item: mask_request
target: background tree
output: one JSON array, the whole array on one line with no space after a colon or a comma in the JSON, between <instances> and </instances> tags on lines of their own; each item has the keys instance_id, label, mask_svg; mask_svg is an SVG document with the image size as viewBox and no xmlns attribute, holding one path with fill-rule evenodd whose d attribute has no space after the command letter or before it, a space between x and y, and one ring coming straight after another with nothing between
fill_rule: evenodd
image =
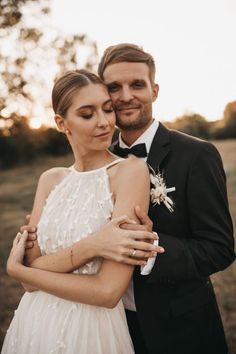
<instances>
[{"instance_id":1,"label":"background tree","mask_svg":"<svg viewBox=\"0 0 236 354\"><path fill-rule=\"evenodd\" d=\"M187 114L189 115L184 115L180 117L176 118L177 119L173 122L167 123L167 125L171 128L176 129L185 133L191 135L202 138L207 139L209 138L209 124L206 119L202 116L198 114Z\"/></svg>"},{"instance_id":2,"label":"background tree","mask_svg":"<svg viewBox=\"0 0 236 354\"><path fill-rule=\"evenodd\" d=\"M4 126L7 134L7 128L13 123L4 124L11 114L23 115L29 118L39 114L48 114L47 110L49 105L50 92L54 77L67 70L78 68L78 63L82 56L79 53L83 53L84 57L83 66L92 70L97 62L97 50L96 43L89 39L86 34L65 36L58 33L51 25L50 0L0 0L0 87L1 91L0 108L0 116L5 122L1 121L0 128Z\"/></svg>"}]
</instances>

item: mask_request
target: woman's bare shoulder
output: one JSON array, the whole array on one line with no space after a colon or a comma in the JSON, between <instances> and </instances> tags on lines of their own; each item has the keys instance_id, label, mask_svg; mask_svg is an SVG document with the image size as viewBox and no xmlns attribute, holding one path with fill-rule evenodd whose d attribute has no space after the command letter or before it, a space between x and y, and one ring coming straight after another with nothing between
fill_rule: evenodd
<instances>
[{"instance_id":1,"label":"woman's bare shoulder","mask_svg":"<svg viewBox=\"0 0 236 354\"><path fill-rule=\"evenodd\" d=\"M43 172L40 177L39 180L39 185L40 185L49 192L67 176L70 171L68 168L64 167L54 167Z\"/></svg>"},{"instance_id":2,"label":"woman's bare shoulder","mask_svg":"<svg viewBox=\"0 0 236 354\"><path fill-rule=\"evenodd\" d=\"M146 162L141 159L136 157L136 156L131 155L121 163L119 165L118 171L116 171L120 174L124 174L127 175L131 174L132 176L136 174L137 174L137 176L141 174L148 175L149 175L149 170L147 165Z\"/></svg>"}]
</instances>

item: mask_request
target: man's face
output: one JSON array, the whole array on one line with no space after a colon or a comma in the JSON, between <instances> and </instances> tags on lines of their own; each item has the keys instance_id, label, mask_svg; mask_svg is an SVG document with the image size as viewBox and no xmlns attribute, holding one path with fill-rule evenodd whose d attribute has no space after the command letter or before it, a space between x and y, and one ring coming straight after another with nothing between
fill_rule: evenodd
<instances>
[{"instance_id":1,"label":"man's face","mask_svg":"<svg viewBox=\"0 0 236 354\"><path fill-rule=\"evenodd\" d=\"M117 120L116 124L120 129L132 131L141 129L150 124L152 120L152 104L157 97L159 86L156 84L152 84L150 80L148 66L144 63L122 62L113 64L107 66L103 74L104 80L107 86L113 102Z\"/></svg>"}]
</instances>

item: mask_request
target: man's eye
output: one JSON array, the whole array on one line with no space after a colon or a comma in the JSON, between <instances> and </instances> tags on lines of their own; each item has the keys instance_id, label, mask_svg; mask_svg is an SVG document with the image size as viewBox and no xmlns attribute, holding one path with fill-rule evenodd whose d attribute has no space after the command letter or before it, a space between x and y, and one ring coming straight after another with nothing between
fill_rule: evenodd
<instances>
[{"instance_id":1,"label":"man's eye","mask_svg":"<svg viewBox=\"0 0 236 354\"><path fill-rule=\"evenodd\" d=\"M111 92L115 92L119 90L119 86L117 85L111 85L109 86L108 84L108 91Z\"/></svg>"},{"instance_id":2,"label":"man's eye","mask_svg":"<svg viewBox=\"0 0 236 354\"><path fill-rule=\"evenodd\" d=\"M144 86L144 84L140 82L135 82L133 85L133 87L138 88L143 88Z\"/></svg>"}]
</instances>

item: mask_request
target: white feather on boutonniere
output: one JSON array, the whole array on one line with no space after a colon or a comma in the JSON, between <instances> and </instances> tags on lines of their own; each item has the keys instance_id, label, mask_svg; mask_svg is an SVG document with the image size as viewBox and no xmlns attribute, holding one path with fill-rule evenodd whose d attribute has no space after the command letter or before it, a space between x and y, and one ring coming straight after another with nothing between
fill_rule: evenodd
<instances>
[{"instance_id":1,"label":"white feather on boutonniere","mask_svg":"<svg viewBox=\"0 0 236 354\"><path fill-rule=\"evenodd\" d=\"M150 175L150 180L153 187L152 187L150 192L151 200L154 206L158 204L159 206L162 202L166 206L169 211L172 212L174 211L174 203L170 197L167 194L176 190L176 188L174 187L167 188L163 177L163 173L157 172L159 173L155 173L155 172L150 165L149 168L151 172Z\"/></svg>"}]
</instances>

